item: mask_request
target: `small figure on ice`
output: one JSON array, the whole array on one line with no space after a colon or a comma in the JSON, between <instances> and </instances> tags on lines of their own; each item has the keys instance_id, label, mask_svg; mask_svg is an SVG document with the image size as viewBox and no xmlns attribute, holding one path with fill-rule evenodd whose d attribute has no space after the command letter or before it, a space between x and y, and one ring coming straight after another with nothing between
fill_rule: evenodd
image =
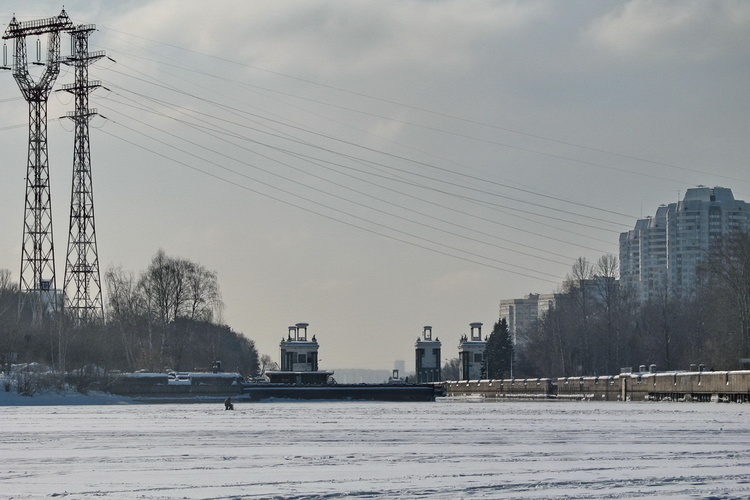
<instances>
[{"instance_id":1,"label":"small figure on ice","mask_svg":"<svg viewBox=\"0 0 750 500\"><path fill-rule=\"evenodd\" d=\"M224 402L225 408L225 410L234 410L234 408L233 404L231 400L231 397L227 397Z\"/></svg>"}]
</instances>

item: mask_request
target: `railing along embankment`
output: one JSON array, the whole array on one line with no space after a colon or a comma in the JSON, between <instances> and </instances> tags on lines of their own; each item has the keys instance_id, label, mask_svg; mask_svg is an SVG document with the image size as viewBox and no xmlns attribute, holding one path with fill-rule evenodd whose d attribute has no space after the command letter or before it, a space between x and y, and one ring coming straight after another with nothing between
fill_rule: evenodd
<instances>
[{"instance_id":1,"label":"railing along embankment","mask_svg":"<svg viewBox=\"0 0 750 500\"><path fill-rule=\"evenodd\" d=\"M444 382L446 396L458 398L467 397L494 399L524 399L528 400L549 399L573 400L624 401L666 400L681 401L719 401L750 402L750 370L736 371L689 371L624 373L620 375L577 377L473 380L449 381Z\"/></svg>"}]
</instances>

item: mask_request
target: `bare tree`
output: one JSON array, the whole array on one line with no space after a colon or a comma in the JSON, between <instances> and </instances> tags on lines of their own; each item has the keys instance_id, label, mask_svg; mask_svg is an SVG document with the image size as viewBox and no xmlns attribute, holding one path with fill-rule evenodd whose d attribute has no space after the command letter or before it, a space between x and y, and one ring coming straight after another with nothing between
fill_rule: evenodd
<instances>
[{"instance_id":1,"label":"bare tree","mask_svg":"<svg viewBox=\"0 0 750 500\"><path fill-rule=\"evenodd\" d=\"M18 308L18 284L11 282L11 272L6 269L0 269L0 371L4 368L4 364L10 362L12 357L16 352L19 335L19 330L16 318L16 312Z\"/></svg>"},{"instance_id":2,"label":"bare tree","mask_svg":"<svg viewBox=\"0 0 750 500\"><path fill-rule=\"evenodd\" d=\"M591 366L596 366L595 354L592 348L592 339L591 316L593 312L593 287L594 267L585 257L579 257L574 263L570 272L566 277L565 291L570 298L574 307L578 325L576 329L580 332L576 350L576 366L580 373L592 372Z\"/></svg>"},{"instance_id":3,"label":"bare tree","mask_svg":"<svg viewBox=\"0 0 750 500\"><path fill-rule=\"evenodd\" d=\"M9 312L13 309L13 302L16 302L15 306L17 307L17 297L18 285L11 281L11 272L6 269L0 269L0 320L4 319ZM12 299L16 297L16 301Z\"/></svg>"},{"instance_id":4,"label":"bare tree","mask_svg":"<svg viewBox=\"0 0 750 500\"><path fill-rule=\"evenodd\" d=\"M12 282L11 277L11 272L6 269L0 269L0 322L12 315L12 311L18 307L18 294L19 292L17 283Z\"/></svg>"},{"instance_id":5,"label":"bare tree","mask_svg":"<svg viewBox=\"0 0 750 500\"><path fill-rule=\"evenodd\" d=\"M138 359L141 342L141 334L147 334L146 344L148 353L153 353L153 344L152 331L144 321L146 312L146 303L134 274L123 271L120 267L111 267L105 273L104 279L107 288L108 306L108 313L110 324L116 328L120 335L128 367L135 368L138 362L144 359Z\"/></svg>"},{"instance_id":6,"label":"bare tree","mask_svg":"<svg viewBox=\"0 0 750 500\"><path fill-rule=\"evenodd\" d=\"M200 265L185 259L168 257L163 250L159 250L152 260L146 271L142 274L138 284L146 304L146 308L152 321L152 326L158 334L158 345L155 350L161 364L177 366L181 363L184 349L190 341L193 331L191 321L179 323L182 328L178 332L175 323L176 319L185 319L193 321L209 321L220 314L222 305L220 297L217 275Z\"/></svg>"},{"instance_id":7,"label":"bare tree","mask_svg":"<svg viewBox=\"0 0 750 500\"><path fill-rule=\"evenodd\" d=\"M278 364L272 360L271 356L267 354L260 355L259 364L259 376L263 376L266 371L278 370Z\"/></svg>"},{"instance_id":8,"label":"bare tree","mask_svg":"<svg viewBox=\"0 0 750 500\"><path fill-rule=\"evenodd\" d=\"M750 232L745 231L732 234L724 239L721 243L712 248L704 267L710 277L717 283L724 287L730 300L734 304L737 320L738 332L726 332L737 335L741 354L745 358L750 358Z\"/></svg>"},{"instance_id":9,"label":"bare tree","mask_svg":"<svg viewBox=\"0 0 750 500\"><path fill-rule=\"evenodd\" d=\"M444 380L460 380L461 376L461 366L460 359L456 357L446 361L443 366L441 372L442 376Z\"/></svg>"},{"instance_id":10,"label":"bare tree","mask_svg":"<svg viewBox=\"0 0 750 500\"><path fill-rule=\"evenodd\" d=\"M525 362L526 375L531 377L548 376L565 376L578 374L576 354L577 330L568 326L574 322L569 321L572 316L569 295L561 294L556 301L554 308L550 309L532 328L527 341L523 348L522 358Z\"/></svg>"},{"instance_id":11,"label":"bare tree","mask_svg":"<svg viewBox=\"0 0 750 500\"><path fill-rule=\"evenodd\" d=\"M216 273L208 270L204 267L185 259L168 257L163 250L159 250L146 271L142 275L139 284L145 296L149 310L161 324L168 324L179 317L200 321L209 321L220 314L222 305Z\"/></svg>"},{"instance_id":12,"label":"bare tree","mask_svg":"<svg viewBox=\"0 0 750 500\"><path fill-rule=\"evenodd\" d=\"M113 266L104 273L107 294L106 321L102 324L76 325L64 322L64 318L48 318L44 323L35 325L25 316L18 317L18 288L10 280L10 272L0 270L0 365L16 358L20 361L38 361L53 365L61 371L74 369L81 375L94 372L93 367L116 369L209 369L213 362L221 360L227 366L252 376L258 372L258 357L254 342L215 320L221 316L222 305L216 273L188 260L170 257L160 250L152 260L147 270L137 275Z\"/></svg>"},{"instance_id":13,"label":"bare tree","mask_svg":"<svg viewBox=\"0 0 750 500\"><path fill-rule=\"evenodd\" d=\"M619 267L618 258L615 256L610 254L606 254L598 258L595 271L597 276L607 277L616 280L618 276L618 271Z\"/></svg>"},{"instance_id":14,"label":"bare tree","mask_svg":"<svg viewBox=\"0 0 750 500\"><path fill-rule=\"evenodd\" d=\"M0 293L10 289L12 285L13 287L18 286L12 284L11 279L11 272L7 269L0 269Z\"/></svg>"},{"instance_id":15,"label":"bare tree","mask_svg":"<svg viewBox=\"0 0 750 500\"><path fill-rule=\"evenodd\" d=\"M212 321L221 317L222 303L218 285L218 281L216 273L208 270L204 267L200 265L190 263L190 265L185 267L187 274L186 278L187 284L187 290L185 304L183 310L184 316L194 320L208 321Z\"/></svg>"},{"instance_id":16,"label":"bare tree","mask_svg":"<svg viewBox=\"0 0 750 500\"><path fill-rule=\"evenodd\" d=\"M596 293L596 305L600 313L602 328L600 328L601 333L598 343L603 344L604 357L600 372L609 372L620 365L620 355L621 341L616 318L620 303L619 298L618 273L618 259L614 255L608 254L600 257L597 262L596 267L597 278L595 279Z\"/></svg>"},{"instance_id":17,"label":"bare tree","mask_svg":"<svg viewBox=\"0 0 750 500\"><path fill-rule=\"evenodd\" d=\"M185 274L181 268L182 263L176 259L167 257L161 248L153 258L148 268L141 276L139 286L143 291L149 313L153 314L158 324L167 325L177 317L180 304L184 298L185 288Z\"/></svg>"}]
</instances>

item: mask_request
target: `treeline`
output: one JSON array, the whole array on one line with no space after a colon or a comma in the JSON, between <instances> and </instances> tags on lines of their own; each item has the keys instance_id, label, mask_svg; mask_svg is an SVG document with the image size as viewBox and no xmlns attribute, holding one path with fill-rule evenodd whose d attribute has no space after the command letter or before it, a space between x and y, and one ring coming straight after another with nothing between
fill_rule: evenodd
<instances>
[{"instance_id":1,"label":"treeline","mask_svg":"<svg viewBox=\"0 0 750 500\"><path fill-rule=\"evenodd\" d=\"M693 364L704 364L706 369L742 369L742 358L750 358L750 233L739 233L725 239L706 255L698 271L699 284L695 295L685 299L666 292L646 303L641 303L632 292L617 282L617 258L606 255L593 264L582 258L576 261L554 306L533 328L519 336L516 348L514 375L521 377L594 375L619 373L620 368L656 364L659 370L686 370Z\"/></svg>"},{"instance_id":2,"label":"treeline","mask_svg":"<svg viewBox=\"0 0 750 500\"><path fill-rule=\"evenodd\" d=\"M19 285L11 282L9 270L0 270L0 363L38 362L53 367L58 371L117 370L126 371L145 370L161 372L168 369L181 371L210 370L215 361L221 361L225 371L238 371L247 376L254 376L258 371L258 356L254 342L221 323L222 302L216 274L201 265L182 258L169 257L161 249L153 258L146 270L136 275L118 268L108 269L102 279L107 292L106 320L77 325L58 313L31 321L28 312L19 309Z\"/></svg>"}]
</instances>

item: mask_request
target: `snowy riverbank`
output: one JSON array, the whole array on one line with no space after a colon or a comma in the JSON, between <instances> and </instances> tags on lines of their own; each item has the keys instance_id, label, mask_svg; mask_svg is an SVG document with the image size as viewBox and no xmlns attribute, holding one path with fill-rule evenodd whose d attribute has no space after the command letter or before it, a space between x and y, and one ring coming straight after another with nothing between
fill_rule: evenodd
<instances>
[{"instance_id":1,"label":"snowy riverbank","mask_svg":"<svg viewBox=\"0 0 750 500\"><path fill-rule=\"evenodd\" d=\"M92 498L97 497L154 500L224 498L266 499L361 498L384 500L395 498L428 498L438 500L462 498L502 498L571 500L585 498L633 499L656 498L692 499L747 498L750 493L750 406L672 403L563 402L504 402L480 404L442 401L435 403L400 403L356 402L236 404L235 411L224 411L223 405L118 405L2 408L3 431L0 435L0 450L5 466L0 473L0 499Z\"/></svg>"},{"instance_id":2,"label":"snowy riverbank","mask_svg":"<svg viewBox=\"0 0 750 500\"><path fill-rule=\"evenodd\" d=\"M7 392L0 385L0 406L47 406L70 405L97 405L120 404L127 404L132 401L130 398L94 391L84 394L72 390L56 391L51 391L44 393L37 393L30 396L23 395L13 391Z\"/></svg>"},{"instance_id":3,"label":"snowy riverbank","mask_svg":"<svg viewBox=\"0 0 750 500\"><path fill-rule=\"evenodd\" d=\"M13 375L0 374L0 406L47 406L70 405L92 405L125 404L132 402L130 398L111 394L99 391L89 391L85 394L71 388L57 389L49 384L42 384L37 380L32 383L24 382L23 378L14 373ZM44 375L34 374L31 376L44 377Z\"/></svg>"}]
</instances>

